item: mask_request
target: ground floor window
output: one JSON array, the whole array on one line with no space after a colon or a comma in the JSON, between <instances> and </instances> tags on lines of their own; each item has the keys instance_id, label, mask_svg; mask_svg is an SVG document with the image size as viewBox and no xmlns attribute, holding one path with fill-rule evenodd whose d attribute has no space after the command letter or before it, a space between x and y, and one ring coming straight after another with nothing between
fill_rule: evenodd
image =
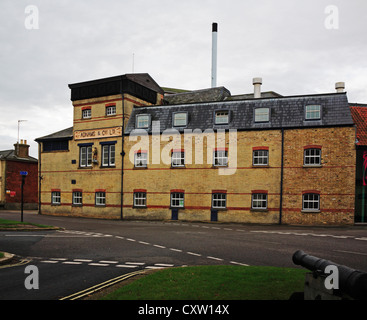
<instances>
[{"instance_id":1,"label":"ground floor window","mask_svg":"<svg viewBox=\"0 0 367 320\"><path fill-rule=\"evenodd\" d=\"M183 208L184 206L184 193L180 192L172 192L171 195L171 207L174 208Z\"/></svg>"},{"instance_id":2,"label":"ground floor window","mask_svg":"<svg viewBox=\"0 0 367 320\"><path fill-rule=\"evenodd\" d=\"M146 207L146 192L134 192L134 207Z\"/></svg>"},{"instance_id":3,"label":"ground floor window","mask_svg":"<svg viewBox=\"0 0 367 320\"><path fill-rule=\"evenodd\" d=\"M320 195L315 193L306 193L304 194L303 195L303 200L302 209L305 211L316 211L320 210Z\"/></svg>"},{"instance_id":4,"label":"ground floor window","mask_svg":"<svg viewBox=\"0 0 367 320\"><path fill-rule=\"evenodd\" d=\"M80 191L73 191L73 205L82 205L82 192Z\"/></svg>"},{"instance_id":5,"label":"ground floor window","mask_svg":"<svg viewBox=\"0 0 367 320\"><path fill-rule=\"evenodd\" d=\"M61 192L59 191L52 191L51 196L51 204L56 205L60 205L61 203Z\"/></svg>"},{"instance_id":6,"label":"ground floor window","mask_svg":"<svg viewBox=\"0 0 367 320\"><path fill-rule=\"evenodd\" d=\"M219 209L225 209L226 207L226 193L213 193L212 196L212 208Z\"/></svg>"},{"instance_id":7,"label":"ground floor window","mask_svg":"<svg viewBox=\"0 0 367 320\"><path fill-rule=\"evenodd\" d=\"M106 205L106 193L103 191L97 191L95 194L95 204L98 206L102 206Z\"/></svg>"},{"instance_id":8,"label":"ground floor window","mask_svg":"<svg viewBox=\"0 0 367 320\"><path fill-rule=\"evenodd\" d=\"M252 194L252 209L267 209L267 194L265 193L256 193Z\"/></svg>"}]
</instances>

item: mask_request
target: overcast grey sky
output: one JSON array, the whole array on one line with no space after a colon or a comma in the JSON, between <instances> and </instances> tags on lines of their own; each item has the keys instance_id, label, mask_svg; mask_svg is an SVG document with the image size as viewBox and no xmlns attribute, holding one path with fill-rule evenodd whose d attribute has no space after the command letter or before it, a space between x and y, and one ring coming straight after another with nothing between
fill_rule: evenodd
<instances>
[{"instance_id":1,"label":"overcast grey sky","mask_svg":"<svg viewBox=\"0 0 367 320\"><path fill-rule=\"evenodd\" d=\"M211 27L213 22L218 22L218 60L217 85L226 87L233 94L253 92L252 77L263 77L263 91L275 91L284 95L308 94L334 92L335 82L345 81L349 102L367 103L367 1L363 0L220 0L54 0L0 0L0 150L12 149L17 139L18 120L28 120L20 124L20 138L29 140L31 155L37 157L37 146L34 139L72 126L72 107L68 84L133 72L133 55L135 73L148 73L162 86L190 89L202 89L211 87ZM36 26L35 11L25 10L31 4L38 10L38 29L29 29Z\"/></svg>"}]
</instances>

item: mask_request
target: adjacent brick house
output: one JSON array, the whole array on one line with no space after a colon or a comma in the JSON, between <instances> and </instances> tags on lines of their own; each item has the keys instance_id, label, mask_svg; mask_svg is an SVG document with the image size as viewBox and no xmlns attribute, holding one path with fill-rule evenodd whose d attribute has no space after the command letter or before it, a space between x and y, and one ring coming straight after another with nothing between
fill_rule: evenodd
<instances>
[{"instance_id":1,"label":"adjacent brick house","mask_svg":"<svg viewBox=\"0 0 367 320\"><path fill-rule=\"evenodd\" d=\"M116 219L163 219L255 223L274 223L320 225L326 224L337 225L354 223L355 188L355 127L345 92L284 97L274 92L233 96L226 88L222 87L167 95L148 74L135 74L92 81L70 85L74 111L74 127L36 140L40 147L40 212L46 214L66 215Z\"/></svg>"},{"instance_id":2,"label":"adjacent brick house","mask_svg":"<svg viewBox=\"0 0 367 320\"><path fill-rule=\"evenodd\" d=\"M36 210L38 207L38 160L28 155L29 146L26 141L21 140L21 142L14 145L14 150L10 150L0 151L0 207L6 209L19 209L21 205L21 179L20 171L25 171L29 172L25 180L23 193L24 209L31 209Z\"/></svg>"}]
</instances>

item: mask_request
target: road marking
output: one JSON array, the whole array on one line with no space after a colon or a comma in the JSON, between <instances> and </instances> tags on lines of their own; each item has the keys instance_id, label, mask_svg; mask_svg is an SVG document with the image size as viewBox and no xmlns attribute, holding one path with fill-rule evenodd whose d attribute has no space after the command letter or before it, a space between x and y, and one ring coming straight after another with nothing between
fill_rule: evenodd
<instances>
[{"instance_id":1,"label":"road marking","mask_svg":"<svg viewBox=\"0 0 367 320\"><path fill-rule=\"evenodd\" d=\"M119 261L108 261L102 260L98 262L100 263L115 264L119 263L117 262Z\"/></svg>"},{"instance_id":2,"label":"road marking","mask_svg":"<svg viewBox=\"0 0 367 320\"><path fill-rule=\"evenodd\" d=\"M158 264L160 263L154 265L157 266L168 267L172 267L175 265L173 264Z\"/></svg>"},{"instance_id":3,"label":"road marking","mask_svg":"<svg viewBox=\"0 0 367 320\"><path fill-rule=\"evenodd\" d=\"M142 241L138 241L139 243L147 245L150 245L150 243Z\"/></svg>"},{"instance_id":4,"label":"road marking","mask_svg":"<svg viewBox=\"0 0 367 320\"><path fill-rule=\"evenodd\" d=\"M147 269L161 269L165 267L152 266L148 266L144 268Z\"/></svg>"},{"instance_id":5,"label":"road marking","mask_svg":"<svg viewBox=\"0 0 367 320\"><path fill-rule=\"evenodd\" d=\"M182 252L182 250L173 248L169 248L169 250L175 251L178 252Z\"/></svg>"},{"instance_id":6,"label":"road marking","mask_svg":"<svg viewBox=\"0 0 367 320\"><path fill-rule=\"evenodd\" d=\"M68 259L66 258L49 258L52 260L62 261L66 261Z\"/></svg>"},{"instance_id":7,"label":"road marking","mask_svg":"<svg viewBox=\"0 0 367 320\"><path fill-rule=\"evenodd\" d=\"M188 252L186 253L192 255L197 256L201 256L201 254L191 252Z\"/></svg>"},{"instance_id":8,"label":"road marking","mask_svg":"<svg viewBox=\"0 0 367 320\"><path fill-rule=\"evenodd\" d=\"M146 263L140 262L125 262L125 264L134 265L143 265Z\"/></svg>"},{"instance_id":9,"label":"road marking","mask_svg":"<svg viewBox=\"0 0 367 320\"><path fill-rule=\"evenodd\" d=\"M46 263L57 263L60 261L54 260L42 260L39 262Z\"/></svg>"},{"instance_id":10,"label":"road marking","mask_svg":"<svg viewBox=\"0 0 367 320\"><path fill-rule=\"evenodd\" d=\"M154 244L153 246L160 248L167 248L164 246Z\"/></svg>"},{"instance_id":11,"label":"road marking","mask_svg":"<svg viewBox=\"0 0 367 320\"><path fill-rule=\"evenodd\" d=\"M109 264L95 263L90 263L87 265L94 266L109 266Z\"/></svg>"},{"instance_id":12,"label":"road marking","mask_svg":"<svg viewBox=\"0 0 367 320\"><path fill-rule=\"evenodd\" d=\"M250 266L247 264L245 264L233 261L230 261L230 263L243 266Z\"/></svg>"},{"instance_id":13,"label":"road marking","mask_svg":"<svg viewBox=\"0 0 367 320\"><path fill-rule=\"evenodd\" d=\"M367 256L367 253L355 252L350 251L336 250L332 250L338 252L347 253L361 255Z\"/></svg>"},{"instance_id":14,"label":"road marking","mask_svg":"<svg viewBox=\"0 0 367 320\"><path fill-rule=\"evenodd\" d=\"M85 262L92 262L92 260L88 259L74 259L74 261Z\"/></svg>"},{"instance_id":15,"label":"road marking","mask_svg":"<svg viewBox=\"0 0 367 320\"><path fill-rule=\"evenodd\" d=\"M363 238L355 238L356 240L360 240L367 241L367 238L365 237L361 237Z\"/></svg>"},{"instance_id":16,"label":"road marking","mask_svg":"<svg viewBox=\"0 0 367 320\"><path fill-rule=\"evenodd\" d=\"M65 261L61 263L64 264L69 264L78 265L82 264L82 262L72 261Z\"/></svg>"},{"instance_id":17,"label":"road marking","mask_svg":"<svg viewBox=\"0 0 367 320\"><path fill-rule=\"evenodd\" d=\"M124 265L116 265L116 267L127 268L136 268L139 266L135 265L128 265L124 264L126 265L122 264Z\"/></svg>"},{"instance_id":18,"label":"road marking","mask_svg":"<svg viewBox=\"0 0 367 320\"><path fill-rule=\"evenodd\" d=\"M122 239L124 240L126 238L119 236L115 236L115 238Z\"/></svg>"},{"instance_id":19,"label":"road marking","mask_svg":"<svg viewBox=\"0 0 367 320\"><path fill-rule=\"evenodd\" d=\"M126 239L126 240L135 242L136 240L135 239L127 238Z\"/></svg>"},{"instance_id":20,"label":"road marking","mask_svg":"<svg viewBox=\"0 0 367 320\"><path fill-rule=\"evenodd\" d=\"M207 256L207 258L216 260L221 261L223 261L223 259L210 256Z\"/></svg>"}]
</instances>

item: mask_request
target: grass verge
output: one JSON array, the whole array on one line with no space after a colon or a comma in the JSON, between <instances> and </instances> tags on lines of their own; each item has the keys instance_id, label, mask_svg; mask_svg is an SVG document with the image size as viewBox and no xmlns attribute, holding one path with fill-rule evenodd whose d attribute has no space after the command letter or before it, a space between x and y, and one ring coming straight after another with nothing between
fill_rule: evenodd
<instances>
[{"instance_id":1,"label":"grass verge","mask_svg":"<svg viewBox=\"0 0 367 320\"><path fill-rule=\"evenodd\" d=\"M163 269L146 276L116 290L102 297L101 300L288 300L293 292L303 292L305 274L307 271L303 269L254 266L196 266L192 267L187 267Z\"/></svg>"},{"instance_id":2,"label":"grass verge","mask_svg":"<svg viewBox=\"0 0 367 320\"><path fill-rule=\"evenodd\" d=\"M52 226L48 226L44 225L30 223L26 222L22 222L11 220L1 219L0 217L0 229L4 229L21 228L53 228Z\"/></svg>"}]
</instances>

